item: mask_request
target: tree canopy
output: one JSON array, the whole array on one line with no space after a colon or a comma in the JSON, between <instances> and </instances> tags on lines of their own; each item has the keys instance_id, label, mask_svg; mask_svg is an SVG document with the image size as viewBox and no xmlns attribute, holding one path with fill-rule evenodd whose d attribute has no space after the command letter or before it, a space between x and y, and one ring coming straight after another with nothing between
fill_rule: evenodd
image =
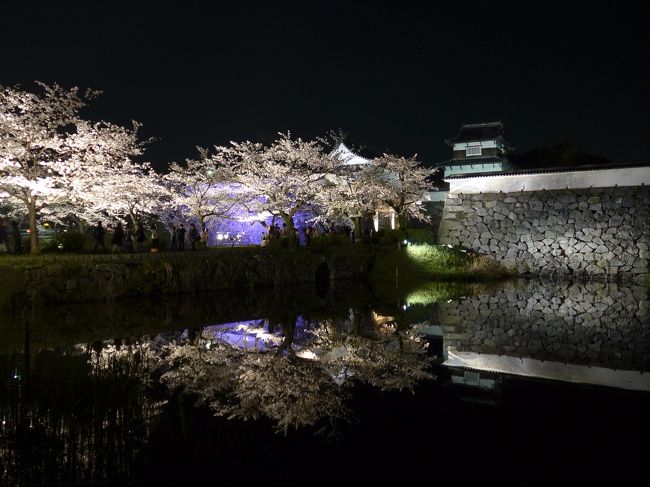
<instances>
[{"instance_id":1,"label":"tree canopy","mask_svg":"<svg viewBox=\"0 0 650 487\"><path fill-rule=\"evenodd\" d=\"M416 159L387 154L374 158L352 172L343 170L344 163L336 153L328 150L322 139L306 140L281 132L272 143L234 142L227 146L216 146L211 150L199 148L199 158L171 164L166 175L157 174L149 163L138 161L150 140L140 140L137 121L129 128L105 121L89 121L80 112L100 93L39 83L37 92L26 91L19 87L0 87L0 204L9 213L26 215L30 223L32 253L39 253L37 222L43 219L61 223L71 218L86 224L100 220L122 218L138 225L143 216L156 216L162 220L196 220L203 227L209 220L235 218L263 219L271 215L283 220L289 240L295 239L294 221L299 212L307 212L316 220L332 223L353 221L356 227L361 218L389 209L395 212L403 225L407 217L427 220L419 202L429 186L433 170L423 168Z\"/></svg>"}]
</instances>

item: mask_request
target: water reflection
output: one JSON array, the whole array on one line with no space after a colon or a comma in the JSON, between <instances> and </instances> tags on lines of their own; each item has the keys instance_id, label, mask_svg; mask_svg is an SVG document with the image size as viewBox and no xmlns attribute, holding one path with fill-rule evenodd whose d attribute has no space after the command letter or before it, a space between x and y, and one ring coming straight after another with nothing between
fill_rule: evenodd
<instances>
[{"instance_id":1,"label":"water reflection","mask_svg":"<svg viewBox=\"0 0 650 487\"><path fill-rule=\"evenodd\" d=\"M236 292L202 296L49 309L22 309L0 319L0 468L10 485L46 484L83 485L133 479L138 462L164 432L171 415L185 425L187 400L203 405L211 414L234 420L255 420L285 434L298 429L329 434L356 417L352 400L360 385L385 391L414 390L423 384L446 384L494 389L514 374L650 390L650 357L649 301L647 289L609 284L547 283L536 281L513 281L493 287L427 283L418 289L396 290L394 294L376 295L361 285L340 286L320 296L312 287L240 294Z\"/></svg>"},{"instance_id":2,"label":"water reflection","mask_svg":"<svg viewBox=\"0 0 650 487\"><path fill-rule=\"evenodd\" d=\"M151 442L151 432L160 430L159 416L177 403L178 390L210 408L214 414L233 419L267 418L278 431L314 425L327 433L340 421L354 417L346 405L353 382L371 384L386 390L411 388L419 381L430 377L425 342L411 329L402 329L395 318L378 314L369 307L370 297L364 286L333 290L323 299L311 288L276 290L265 293L226 293L164 300L65 306L46 309L22 309L0 319L0 377L0 470L10 485L87 485L132 478L142 452Z\"/></svg>"},{"instance_id":3,"label":"water reflection","mask_svg":"<svg viewBox=\"0 0 650 487\"><path fill-rule=\"evenodd\" d=\"M127 475L132 460L148 439L152 422L159 413L162 404L144 393L145 375L141 355L136 352L123 359L113 357L100 363L95 357L99 356L90 349L75 349L64 353L41 351L34 355L9 354L0 356L0 375L5 379L0 397L0 468L8 485L65 485L90 484Z\"/></svg>"},{"instance_id":4,"label":"water reflection","mask_svg":"<svg viewBox=\"0 0 650 487\"><path fill-rule=\"evenodd\" d=\"M516 280L481 294L437 304L437 319L440 323L448 358L447 365L521 375L529 375L554 379L650 390L650 377L641 373L650 370L650 344L649 297L647 288L600 283L571 283Z\"/></svg>"},{"instance_id":5,"label":"water reflection","mask_svg":"<svg viewBox=\"0 0 650 487\"><path fill-rule=\"evenodd\" d=\"M418 327L400 331L394 321L385 322L372 315L365 320L365 326L359 324L358 316L351 310L348 318L340 320L312 320L299 316L289 322L282 322L282 331L276 331L270 320L205 327L195 339L174 340L151 353L153 369L162 370L162 381L171 387L196 395L218 415L244 419L271 418L279 431L315 424L325 419L329 422L347 418L351 414L344 404L353 383L367 383L384 390L412 389L418 381L431 378L428 368L427 343L418 335Z\"/></svg>"}]
</instances>

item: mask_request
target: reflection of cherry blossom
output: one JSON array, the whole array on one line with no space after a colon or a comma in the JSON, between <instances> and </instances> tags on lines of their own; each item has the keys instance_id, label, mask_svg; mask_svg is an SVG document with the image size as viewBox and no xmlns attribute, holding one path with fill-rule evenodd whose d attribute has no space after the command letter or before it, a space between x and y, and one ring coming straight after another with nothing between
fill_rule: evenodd
<instances>
[{"instance_id":1,"label":"reflection of cherry blossom","mask_svg":"<svg viewBox=\"0 0 650 487\"><path fill-rule=\"evenodd\" d=\"M432 377L428 371L429 361L426 355L426 345L413 331L399 332L394 329L374 339L346 333L329 321L315 324L305 332L312 338L304 342L304 348L288 355L279 355L273 350L234 347L218 338L220 334L207 330L193 341L167 345L151 354L152 366L163 370L162 380L170 386L196 395L216 413L230 418L251 419L266 417L272 419L279 431L315 424L323 420L335 422L349 418L351 413L344 404L355 381L367 383L384 390L412 390L417 383ZM278 343L267 339L264 346Z\"/></svg>"}]
</instances>

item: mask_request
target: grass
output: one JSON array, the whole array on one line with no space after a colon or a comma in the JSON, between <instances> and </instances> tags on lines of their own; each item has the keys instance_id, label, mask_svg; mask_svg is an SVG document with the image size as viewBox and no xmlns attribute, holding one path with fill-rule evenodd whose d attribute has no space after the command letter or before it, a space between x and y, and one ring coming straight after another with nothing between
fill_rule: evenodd
<instances>
[{"instance_id":1,"label":"grass","mask_svg":"<svg viewBox=\"0 0 650 487\"><path fill-rule=\"evenodd\" d=\"M493 259L485 254L469 253L456 249L429 244L420 244L418 245L409 245L399 249L386 250L378 255L375 265L370 273L371 280L396 280L408 281L428 279L439 280L492 280L512 276L511 272L501 266Z\"/></svg>"},{"instance_id":2,"label":"grass","mask_svg":"<svg viewBox=\"0 0 650 487\"><path fill-rule=\"evenodd\" d=\"M431 244L409 245L398 250L397 246L385 248L376 255L375 261L368 277L374 292L379 299L388 300L397 295L402 297L402 304L409 308L408 314L412 318L419 313L426 315L431 304L477 293L491 281L512 277L513 273L499 265L495 260L488 256L474 253L467 253L460 250Z\"/></svg>"}]
</instances>

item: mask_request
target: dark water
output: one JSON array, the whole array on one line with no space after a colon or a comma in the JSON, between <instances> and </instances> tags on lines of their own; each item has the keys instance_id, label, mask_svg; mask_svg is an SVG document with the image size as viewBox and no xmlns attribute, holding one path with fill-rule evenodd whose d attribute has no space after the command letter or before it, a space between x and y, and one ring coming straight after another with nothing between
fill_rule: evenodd
<instances>
[{"instance_id":1,"label":"dark water","mask_svg":"<svg viewBox=\"0 0 650 487\"><path fill-rule=\"evenodd\" d=\"M650 428L650 359L649 294L646 288L596 284L514 281L488 287L429 283L410 289L372 291L358 284L338 283L326 292L309 287L106 304L20 310L0 317L0 471L3 485L253 485L406 485L442 482L512 485L619 484L646 474L646 445Z\"/></svg>"}]
</instances>

